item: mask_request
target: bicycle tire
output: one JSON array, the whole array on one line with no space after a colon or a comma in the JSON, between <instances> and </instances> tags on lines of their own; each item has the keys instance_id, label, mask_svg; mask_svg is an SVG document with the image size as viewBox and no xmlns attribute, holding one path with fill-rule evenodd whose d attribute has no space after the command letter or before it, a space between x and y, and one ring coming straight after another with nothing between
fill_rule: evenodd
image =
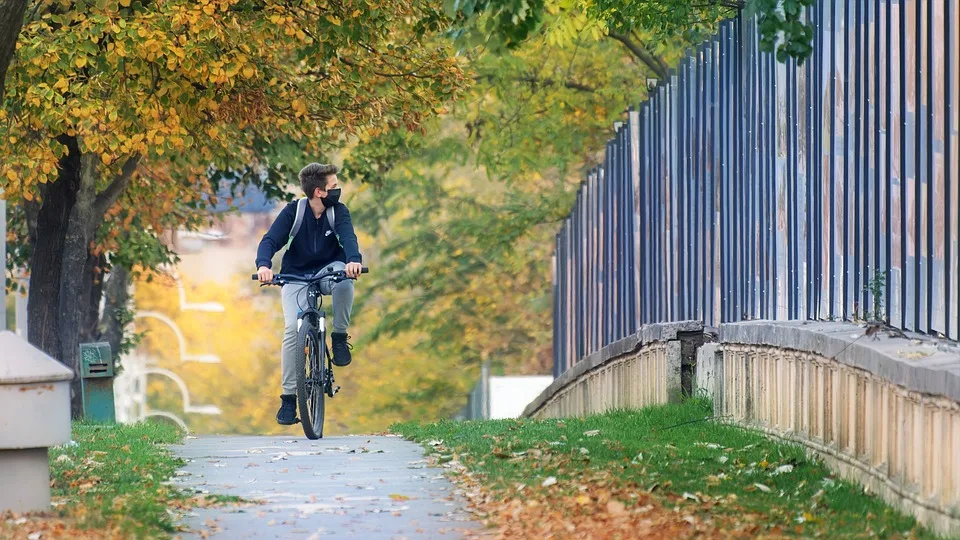
<instances>
[{"instance_id":1,"label":"bicycle tire","mask_svg":"<svg viewBox=\"0 0 960 540\"><path fill-rule=\"evenodd\" d=\"M324 389L326 384L323 366L323 347L315 327L310 321L304 320L298 333L296 365L297 375L297 397L301 423L305 436L312 440L322 438L323 434L324 412ZM312 383L308 385L308 378L313 378L314 373L318 375Z\"/></svg>"}]
</instances>

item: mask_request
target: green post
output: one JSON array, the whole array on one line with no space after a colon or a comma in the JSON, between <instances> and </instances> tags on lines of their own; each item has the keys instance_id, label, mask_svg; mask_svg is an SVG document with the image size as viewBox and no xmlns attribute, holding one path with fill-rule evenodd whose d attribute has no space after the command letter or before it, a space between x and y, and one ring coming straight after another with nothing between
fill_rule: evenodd
<instances>
[{"instance_id":1,"label":"green post","mask_svg":"<svg viewBox=\"0 0 960 540\"><path fill-rule=\"evenodd\" d=\"M85 343L80 345L80 362L83 414L86 419L104 423L115 423L115 403L113 386L115 371L112 353L109 343Z\"/></svg>"}]
</instances>

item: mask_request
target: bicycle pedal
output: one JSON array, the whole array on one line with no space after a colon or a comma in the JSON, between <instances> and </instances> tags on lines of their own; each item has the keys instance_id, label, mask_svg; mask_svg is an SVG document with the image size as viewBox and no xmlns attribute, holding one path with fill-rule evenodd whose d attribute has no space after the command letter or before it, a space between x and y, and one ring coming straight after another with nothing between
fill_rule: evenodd
<instances>
[{"instance_id":1,"label":"bicycle pedal","mask_svg":"<svg viewBox=\"0 0 960 540\"><path fill-rule=\"evenodd\" d=\"M333 395L336 395L339 391L342 388L338 385L333 388Z\"/></svg>"}]
</instances>

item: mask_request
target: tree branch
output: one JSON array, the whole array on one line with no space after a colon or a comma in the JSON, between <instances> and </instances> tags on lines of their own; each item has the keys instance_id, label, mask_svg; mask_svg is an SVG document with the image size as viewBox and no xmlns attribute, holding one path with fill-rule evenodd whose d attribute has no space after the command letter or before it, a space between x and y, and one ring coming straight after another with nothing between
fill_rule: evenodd
<instances>
[{"instance_id":1,"label":"tree branch","mask_svg":"<svg viewBox=\"0 0 960 540\"><path fill-rule=\"evenodd\" d=\"M665 79L668 75L668 71L664 66L662 59L645 49L635 42L627 35L615 32L610 32L608 36L624 45L627 49L645 65L660 79Z\"/></svg>"},{"instance_id":2,"label":"tree branch","mask_svg":"<svg viewBox=\"0 0 960 540\"><path fill-rule=\"evenodd\" d=\"M0 101L2 101L5 87L4 83L8 68L15 54L17 39L20 33L23 23L28 0L0 0Z\"/></svg>"},{"instance_id":3,"label":"tree branch","mask_svg":"<svg viewBox=\"0 0 960 540\"><path fill-rule=\"evenodd\" d=\"M113 205L129 184L131 179L139 164L141 157L138 153L128 158L121 168L121 173L111 182L109 186L97 195L95 203L95 209L98 215L103 215Z\"/></svg>"},{"instance_id":4,"label":"tree branch","mask_svg":"<svg viewBox=\"0 0 960 540\"><path fill-rule=\"evenodd\" d=\"M661 67L664 73L668 74L670 67L663 58L659 55L651 53L653 57ZM649 51L650 50L643 41L641 37L634 31L632 35L635 41L641 48Z\"/></svg>"},{"instance_id":5,"label":"tree branch","mask_svg":"<svg viewBox=\"0 0 960 540\"><path fill-rule=\"evenodd\" d=\"M521 82L528 83L535 86L548 86L561 85L566 88L588 93L596 92L596 88L590 86L573 80L562 81L558 81L550 78L544 79L533 76L526 76L510 79L516 82ZM493 75L475 76L474 81L492 81L497 78Z\"/></svg>"}]
</instances>

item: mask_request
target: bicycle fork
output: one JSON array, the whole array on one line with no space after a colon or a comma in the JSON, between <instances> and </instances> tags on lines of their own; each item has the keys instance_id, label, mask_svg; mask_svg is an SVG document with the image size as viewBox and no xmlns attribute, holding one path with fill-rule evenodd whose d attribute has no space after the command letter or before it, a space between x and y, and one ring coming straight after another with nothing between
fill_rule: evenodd
<instances>
[{"instance_id":1,"label":"bicycle fork","mask_svg":"<svg viewBox=\"0 0 960 540\"><path fill-rule=\"evenodd\" d=\"M328 361L327 363L321 363L320 369L324 370L326 377L325 388L321 389L330 397L335 396L340 391L340 386L334 386L335 380L333 370L329 368L329 359L331 352L327 346L326 338L325 311L318 311L318 325L317 332L320 337L319 341L322 345L323 349L325 353L325 357ZM298 326L301 324L301 320L298 320Z\"/></svg>"}]
</instances>

